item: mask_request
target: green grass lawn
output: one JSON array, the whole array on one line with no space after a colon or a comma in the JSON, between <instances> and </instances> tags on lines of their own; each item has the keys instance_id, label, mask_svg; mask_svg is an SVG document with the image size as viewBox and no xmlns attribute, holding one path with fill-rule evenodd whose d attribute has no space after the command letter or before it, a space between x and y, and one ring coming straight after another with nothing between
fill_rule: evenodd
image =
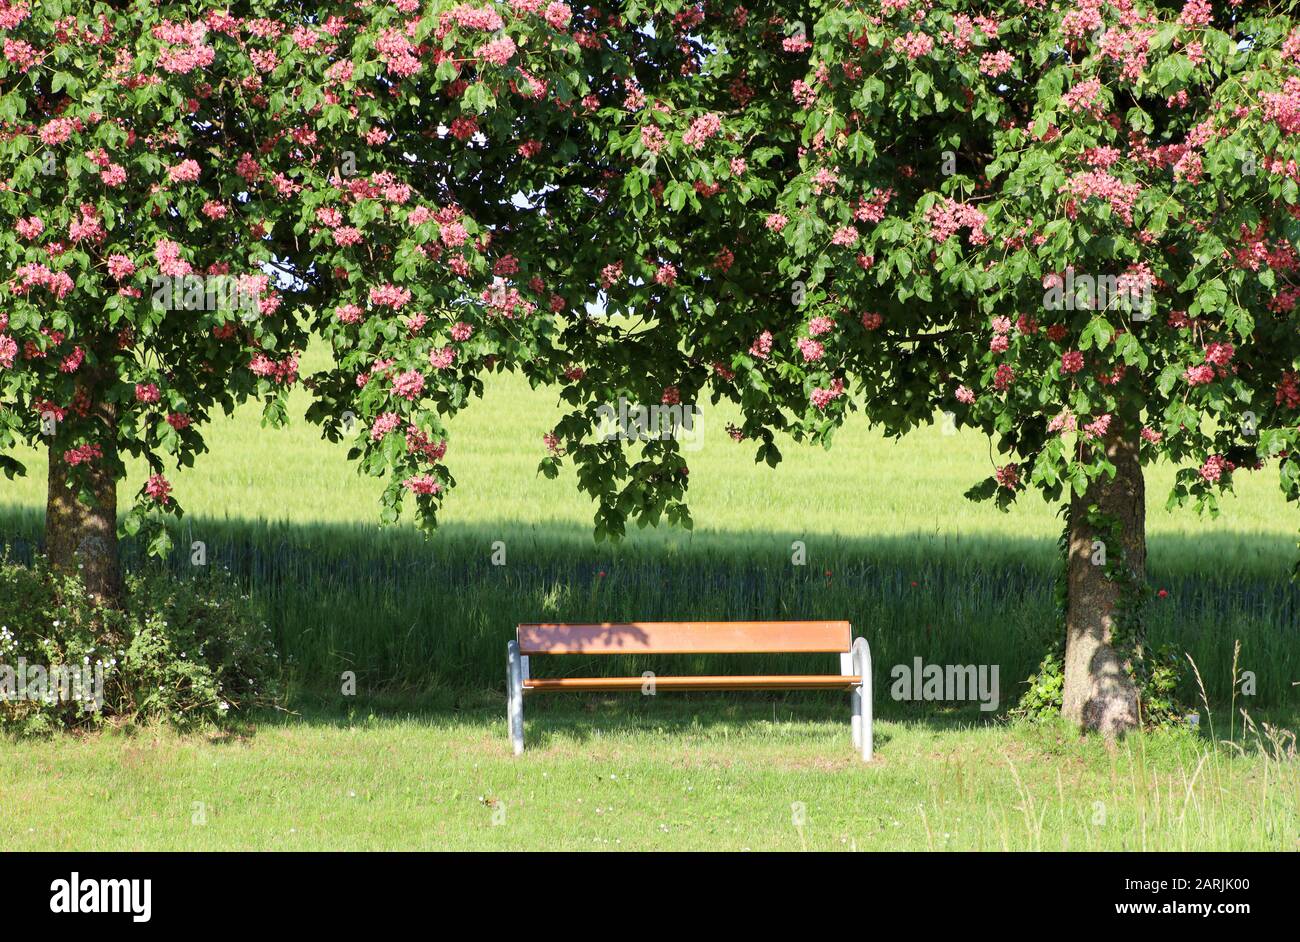
<instances>
[{"instance_id":1,"label":"green grass lawn","mask_svg":"<svg viewBox=\"0 0 1300 942\"><path fill-rule=\"evenodd\" d=\"M855 422L841 431L831 452L790 446L778 470L754 465L752 446L728 438L726 410L706 409L704 447L690 457L695 531L636 530L619 546L592 543L591 507L566 478L551 483L536 475L542 436L558 415L554 396L504 376L454 426L448 459L458 480L439 532L427 540L410 527L376 528L378 482L358 477L343 453L300 420L284 431L262 429L252 408L216 424L196 469L171 475L187 512L172 568L186 576L192 539L205 542L211 564L230 566L262 603L290 669L290 713L262 717L242 735L219 737L152 731L3 744L9 761L0 766L0 840L16 848L930 848L1296 848L1300 788L1296 761L1273 761L1255 744L1245 756L1182 732L1129 738L1116 753L1053 729L988 723L983 713L953 715L889 700L889 668L919 656L932 663L1000 665L1002 706L1010 705L1057 631L1051 593L1060 523L1054 508L1030 499L1007 515L961 497L993 465L987 442L972 434L944 435L939 424L895 443ZM521 620L846 618L871 642L876 668L879 763L863 767L848 744L847 705L834 698L795 696L529 699L529 753L512 761L504 731L504 646ZM1290 580L1298 518L1267 473L1244 477L1217 521L1162 509L1172 469L1155 468L1148 473L1151 582L1168 593L1149 610L1150 635L1195 659L1220 727L1228 723L1234 641L1242 641L1241 668L1255 673L1257 693L1236 705L1295 729L1300 697L1300 593ZM40 534L45 464L34 454L28 479L0 482L0 540L22 557ZM831 658L691 658L673 667L694 672L834 670ZM568 658L534 672L667 671L658 661ZM356 671L360 698L338 696L340 673ZM807 566L791 565L792 542L806 544ZM506 566L491 565L493 542L506 543ZM807 824L793 826L792 802L805 804ZM191 824L195 801L203 803L207 824ZM506 823L493 825L494 802L504 803ZM144 480L138 468L123 497Z\"/></svg>"},{"instance_id":2,"label":"green grass lawn","mask_svg":"<svg viewBox=\"0 0 1300 942\"><path fill-rule=\"evenodd\" d=\"M528 752L511 758L499 705L410 712L390 705L265 719L243 734L213 737L150 730L6 745L9 760L0 766L0 840L7 849L151 850L281 849L830 850L1300 850L1300 777L1296 760L1276 762L1258 750L1241 757L1188 734L1131 737L1112 753L1096 738L1083 741L1053 726L973 725L967 716L928 716L877 724L878 760L864 765L850 747L846 702L678 697L648 703L635 697L529 699Z\"/></svg>"}]
</instances>

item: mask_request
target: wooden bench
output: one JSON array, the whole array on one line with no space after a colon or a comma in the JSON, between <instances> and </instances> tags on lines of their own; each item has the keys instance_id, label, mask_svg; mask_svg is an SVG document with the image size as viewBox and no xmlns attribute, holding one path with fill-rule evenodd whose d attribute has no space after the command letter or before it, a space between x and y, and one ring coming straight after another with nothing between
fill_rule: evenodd
<instances>
[{"instance_id":1,"label":"wooden bench","mask_svg":"<svg viewBox=\"0 0 1300 942\"><path fill-rule=\"evenodd\" d=\"M519 624L516 639L508 643L508 721L514 755L524 751L523 701L525 694L552 691L573 691L702 690L846 690L852 693L851 729L854 746L861 749L863 760L871 761L873 748L871 665L870 649L864 638L851 639L851 627L847 621L810 621L802 622L662 622L578 624ZM535 655L736 654L742 653L839 653L840 674L783 675L645 676L633 677L532 677L529 659Z\"/></svg>"}]
</instances>

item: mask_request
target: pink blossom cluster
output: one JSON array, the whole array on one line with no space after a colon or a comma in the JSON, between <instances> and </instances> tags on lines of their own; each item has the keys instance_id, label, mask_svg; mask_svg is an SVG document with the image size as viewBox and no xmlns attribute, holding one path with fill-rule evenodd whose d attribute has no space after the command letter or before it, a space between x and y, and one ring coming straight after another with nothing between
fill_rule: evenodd
<instances>
[{"instance_id":1,"label":"pink blossom cluster","mask_svg":"<svg viewBox=\"0 0 1300 942\"><path fill-rule=\"evenodd\" d=\"M1061 188L1062 191L1067 192L1075 199L1099 198L1107 201L1114 212L1120 216L1126 223L1131 225L1133 220L1133 207L1142 190L1141 184L1135 183L1126 183L1103 171L1085 171L1074 174ZM1067 207L1067 215L1074 216L1073 205Z\"/></svg>"},{"instance_id":2,"label":"pink blossom cluster","mask_svg":"<svg viewBox=\"0 0 1300 942\"><path fill-rule=\"evenodd\" d=\"M1294 76L1286 80L1281 92L1263 94L1264 112L1266 117L1286 133L1291 134L1300 131L1300 77Z\"/></svg>"},{"instance_id":3,"label":"pink blossom cluster","mask_svg":"<svg viewBox=\"0 0 1300 942\"><path fill-rule=\"evenodd\" d=\"M412 296L410 290L391 284L384 284L371 287L369 293L370 302L375 305L389 307L395 310L399 310L410 302Z\"/></svg>"},{"instance_id":4,"label":"pink blossom cluster","mask_svg":"<svg viewBox=\"0 0 1300 942\"><path fill-rule=\"evenodd\" d=\"M974 207L946 197L943 202L930 207L925 214L930 227L930 236L935 242L943 243L963 228L969 228L968 239L971 244L977 246L987 244L989 237L984 228L987 221L986 215Z\"/></svg>"},{"instance_id":5,"label":"pink blossom cluster","mask_svg":"<svg viewBox=\"0 0 1300 942\"><path fill-rule=\"evenodd\" d=\"M855 226L849 225L845 225L836 229L831 238L831 244L838 246L848 247L854 245L857 241L859 237L859 233Z\"/></svg>"},{"instance_id":6,"label":"pink blossom cluster","mask_svg":"<svg viewBox=\"0 0 1300 942\"><path fill-rule=\"evenodd\" d=\"M15 224L15 230L22 239L33 240L39 237L43 232L45 227L43 221L38 217L33 215L24 219L20 217Z\"/></svg>"},{"instance_id":7,"label":"pink blossom cluster","mask_svg":"<svg viewBox=\"0 0 1300 942\"><path fill-rule=\"evenodd\" d=\"M67 272L61 271L56 272L41 263L29 263L18 267L14 272L20 282L15 287L15 291L20 294L25 294L33 287L43 287L50 291L56 298L63 299L76 287L73 279Z\"/></svg>"},{"instance_id":8,"label":"pink blossom cluster","mask_svg":"<svg viewBox=\"0 0 1300 942\"><path fill-rule=\"evenodd\" d=\"M477 57L499 67L505 66L516 53L516 45L510 37L504 35L479 46L475 53Z\"/></svg>"},{"instance_id":9,"label":"pink blossom cluster","mask_svg":"<svg viewBox=\"0 0 1300 942\"><path fill-rule=\"evenodd\" d=\"M894 194L893 189L884 189L874 188L870 197L863 197L858 200L854 209L854 217L857 221L877 223L883 219L888 205L892 199Z\"/></svg>"},{"instance_id":10,"label":"pink blossom cluster","mask_svg":"<svg viewBox=\"0 0 1300 942\"><path fill-rule=\"evenodd\" d=\"M154 28L153 36L167 45L159 52L158 65L166 72L183 75L211 65L215 59L215 49L205 43L208 28L204 23L197 21L189 23L166 23Z\"/></svg>"},{"instance_id":11,"label":"pink blossom cluster","mask_svg":"<svg viewBox=\"0 0 1300 942\"><path fill-rule=\"evenodd\" d=\"M425 378L422 373L415 370L409 370L399 374L392 379L393 395L413 402L422 393L425 385Z\"/></svg>"},{"instance_id":12,"label":"pink blossom cluster","mask_svg":"<svg viewBox=\"0 0 1300 942\"><path fill-rule=\"evenodd\" d=\"M797 343L798 348L802 355L804 362L815 362L821 360L824 354L824 347L821 342L810 338L800 338Z\"/></svg>"},{"instance_id":13,"label":"pink blossom cluster","mask_svg":"<svg viewBox=\"0 0 1300 942\"><path fill-rule=\"evenodd\" d=\"M164 504L168 503L172 489L171 483L161 474L155 473L149 477L144 487L144 493L157 504Z\"/></svg>"},{"instance_id":14,"label":"pink blossom cluster","mask_svg":"<svg viewBox=\"0 0 1300 942\"><path fill-rule=\"evenodd\" d=\"M390 28L382 31L375 41L375 48L389 73L398 78L414 75L421 70L422 65L415 54L415 48L403 33L396 29Z\"/></svg>"},{"instance_id":15,"label":"pink blossom cluster","mask_svg":"<svg viewBox=\"0 0 1300 942\"><path fill-rule=\"evenodd\" d=\"M429 474L419 474L406 478L402 483L412 494L431 496L441 492L441 485Z\"/></svg>"},{"instance_id":16,"label":"pink blossom cluster","mask_svg":"<svg viewBox=\"0 0 1300 942\"><path fill-rule=\"evenodd\" d=\"M291 354L280 361L276 361L259 352L252 359L248 368L256 375L262 378L269 379L281 385L291 385L297 381L298 375L298 358L296 354Z\"/></svg>"},{"instance_id":17,"label":"pink blossom cluster","mask_svg":"<svg viewBox=\"0 0 1300 942\"><path fill-rule=\"evenodd\" d=\"M834 379L828 388L814 388L810 398L814 407L823 411L830 403L844 395L844 382L840 379Z\"/></svg>"},{"instance_id":18,"label":"pink blossom cluster","mask_svg":"<svg viewBox=\"0 0 1300 942\"><path fill-rule=\"evenodd\" d=\"M73 467L100 459L103 455L101 445L88 443L66 450L63 456L64 460L68 465Z\"/></svg>"},{"instance_id":19,"label":"pink blossom cluster","mask_svg":"<svg viewBox=\"0 0 1300 942\"><path fill-rule=\"evenodd\" d=\"M1206 459L1198 472L1201 478L1210 483L1217 483L1220 479L1224 471L1228 467L1222 455L1213 455Z\"/></svg>"},{"instance_id":20,"label":"pink blossom cluster","mask_svg":"<svg viewBox=\"0 0 1300 942\"><path fill-rule=\"evenodd\" d=\"M155 256L161 273L170 277L183 277L193 273L192 265L181 257L181 247L178 243L164 238L159 240L155 248Z\"/></svg>"},{"instance_id":21,"label":"pink blossom cluster","mask_svg":"<svg viewBox=\"0 0 1300 942\"><path fill-rule=\"evenodd\" d=\"M908 31L904 36L895 37L892 46L894 52L907 55L908 58L914 60L931 52L935 42L928 34Z\"/></svg>"},{"instance_id":22,"label":"pink blossom cluster","mask_svg":"<svg viewBox=\"0 0 1300 942\"><path fill-rule=\"evenodd\" d=\"M693 120L689 128L683 135L683 144L697 150L701 149L708 140L721 132L722 128L722 121L721 116L715 113L707 113Z\"/></svg>"}]
</instances>

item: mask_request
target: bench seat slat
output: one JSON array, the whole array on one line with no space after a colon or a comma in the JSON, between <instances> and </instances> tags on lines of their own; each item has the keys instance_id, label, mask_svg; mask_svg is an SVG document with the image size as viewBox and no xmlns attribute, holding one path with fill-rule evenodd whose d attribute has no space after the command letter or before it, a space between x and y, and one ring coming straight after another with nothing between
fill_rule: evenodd
<instances>
[{"instance_id":1,"label":"bench seat slat","mask_svg":"<svg viewBox=\"0 0 1300 942\"><path fill-rule=\"evenodd\" d=\"M775 621L771 622L654 622L586 624L520 624L517 635L521 654L650 654L815 653L844 653L851 647L851 628L847 621Z\"/></svg>"},{"instance_id":2,"label":"bench seat slat","mask_svg":"<svg viewBox=\"0 0 1300 942\"><path fill-rule=\"evenodd\" d=\"M822 675L702 675L677 677L655 676L653 680L656 688L679 690L807 690L811 689L834 690L847 690L861 683L860 676ZM529 678L523 682L523 689L534 691L569 690L608 691L640 690L648 679L638 676L634 677L595 677Z\"/></svg>"}]
</instances>

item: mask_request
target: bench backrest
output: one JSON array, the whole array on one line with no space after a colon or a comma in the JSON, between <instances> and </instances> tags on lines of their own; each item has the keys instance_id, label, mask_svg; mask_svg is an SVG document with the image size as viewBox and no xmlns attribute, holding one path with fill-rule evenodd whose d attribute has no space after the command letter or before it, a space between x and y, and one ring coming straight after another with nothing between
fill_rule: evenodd
<instances>
[{"instance_id":1,"label":"bench backrest","mask_svg":"<svg viewBox=\"0 0 1300 942\"><path fill-rule=\"evenodd\" d=\"M664 622L573 624L536 623L518 625L517 636L520 654L702 654L735 653L845 653L851 649L851 628L847 621L788 621L784 622Z\"/></svg>"}]
</instances>

